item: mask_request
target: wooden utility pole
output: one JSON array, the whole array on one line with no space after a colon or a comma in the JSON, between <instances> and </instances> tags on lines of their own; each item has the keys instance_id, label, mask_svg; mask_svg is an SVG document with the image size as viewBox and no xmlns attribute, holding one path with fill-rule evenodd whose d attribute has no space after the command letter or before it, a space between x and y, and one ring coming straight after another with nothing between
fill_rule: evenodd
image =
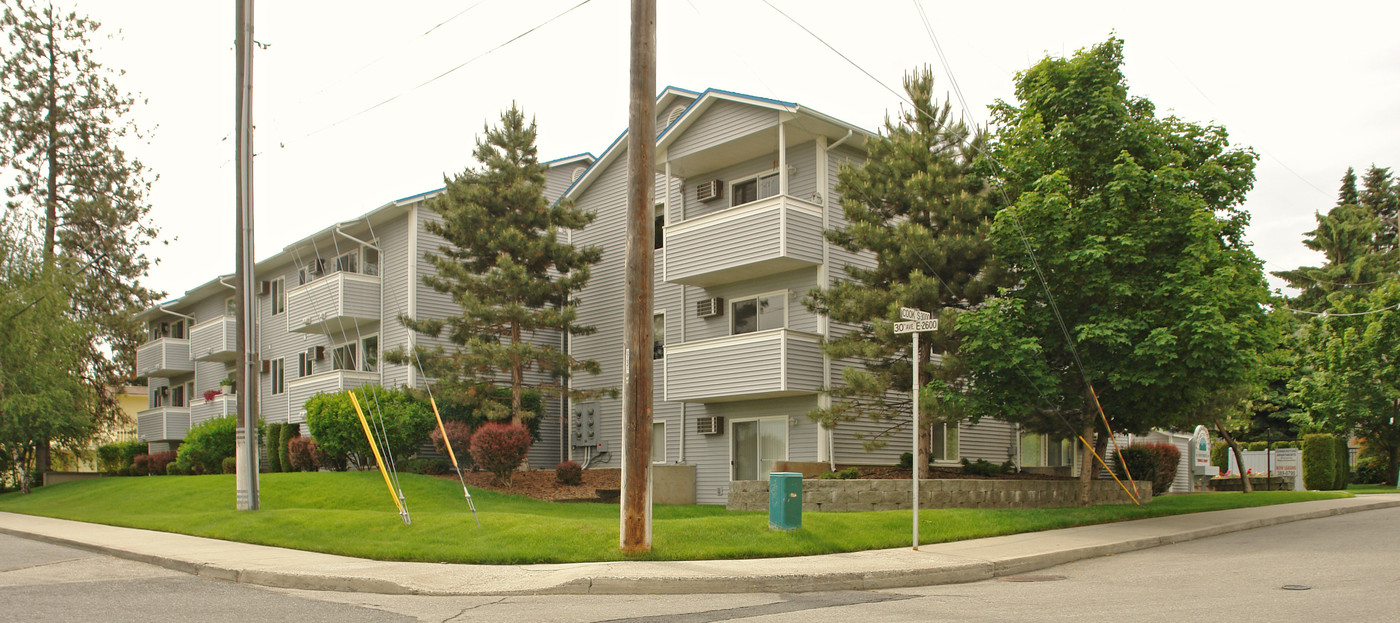
<instances>
[{"instance_id":1,"label":"wooden utility pole","mask_svg":"<svg viewBox=\"0 0 1400 623\"><path fill-rule=\"evenodd\" d=\"M256 307L251 300L254 294L253 211L252 90L253 40L253 0L235 0L236 8L236 242L236 361L239 365L236 375L237 393L236 466L236 510L258 510L260 506L258 469L259 457L257 439L257 354L254 333Z\"/></svg>"},{"instance_id":2,"label":"wooden utility pole","mask_svg":"<svg viewBox=\"0 0 1400 623\"><path fill-rule=\"evenodd\" d=\"M628 149L628 216L624 321L625 376L623 399L623 441L622 500L620 514L620 549L627 554L643 553L651 550L651 441L653 394L653 348L652 344L654 210L655 86L656 10L655 0L631 0L631 36Z\"/></svg>"}]
</instances>

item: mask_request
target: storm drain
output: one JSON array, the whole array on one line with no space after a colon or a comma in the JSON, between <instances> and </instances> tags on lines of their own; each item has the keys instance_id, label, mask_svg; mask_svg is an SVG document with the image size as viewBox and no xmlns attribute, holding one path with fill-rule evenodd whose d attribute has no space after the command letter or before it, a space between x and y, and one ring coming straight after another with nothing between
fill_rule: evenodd
<instances>
[{"instance_id":1,"label":"storm drain","mask_svg":"<svg viewBox=\"0 0 1400 623\"><path fill-rule=\"evenodd\" d=\"M1287 590L1293 590L1297 591L1306 590L1310 590L1311 587L1307 585L1295 584L1286 584L1281 587L1282 589Z\"/></svg>"}]
</instances>

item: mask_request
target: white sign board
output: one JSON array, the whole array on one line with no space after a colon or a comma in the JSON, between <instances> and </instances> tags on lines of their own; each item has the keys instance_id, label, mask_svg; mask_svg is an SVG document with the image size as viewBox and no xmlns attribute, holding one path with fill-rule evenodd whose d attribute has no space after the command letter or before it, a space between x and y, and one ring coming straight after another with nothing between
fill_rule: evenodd
<instances>
[{"instance_id":1,"label":"white sign board","mask_svg":"<svg viewBox=\"0 0 1400 623\"><path fill-rule=\"evenodd\" d=\"M1191 448L1193 456L1193 467L1198 470L1203 470L1210 465L1210 450L1209 431L1203 426L1197 426L1191 439Z\"/></svg>"},{"instance_id":2,"label":"white sign board","mask_svg":"<svg viewBox=\"0 0 1400 623\"><path fill-rule=\"evenodd\" d=\"M932 331L937 330L938 322L935 318L928 320L920 320L900 322L893 323L894 333L901 334Z\"/></svg>"},{"instance_id":3,"label":"white sign board","mask_svg":"<svg viewBox=\"0 0 1400 623\"><path fill-rule=\"evenodd\" d=\"M931 318L931 314L928 312L912 308L902 307L900 311L900 318L904 320L926 320Z\"/></svg>"},{"instance_id":4,"label":"white sign board","mask_svg":"<svg viewBox=\"0 0 1400 623\"><path fill-rule=\"evenodd\" d=\"M1273 471L1275 476L1286 478L1297 478L1301 476L1302 459L1301 458L1301 450L1294 448L1281 448L1273 451L1273 457L1274 467Z\"/></svg>"}]
</instances>

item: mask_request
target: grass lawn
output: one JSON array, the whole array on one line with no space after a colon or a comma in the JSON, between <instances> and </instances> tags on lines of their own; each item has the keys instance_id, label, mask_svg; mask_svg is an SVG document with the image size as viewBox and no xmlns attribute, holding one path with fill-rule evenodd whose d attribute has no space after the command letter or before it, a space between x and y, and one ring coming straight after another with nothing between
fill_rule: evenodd
<instances>
[{"instance_id":1,"label":"grass lawn","mask_svg":"<svg viewBox=\"0 0 1400 623\"><path fill-rule=\"evenodd\" d=\"M401 480L413 524L403 526L377 472L262 474L260 512L235 512L233 475L106 478L37 488L29 497L14 493L0 495L0 510L383 560L467 563L549 563L621 560L618 545L619 508L613 504L553 503L481 490L472 491L484 527L477 529L456 481L403 473ZM638 559L683 560L794 556L908 546L910 536L910 511L803 514L803 529L790 532L769 531L765 512L737 512L714 506L658 506L654 509L653 551ZM920 511L920 537L925 544L1159 516L1349 496L1343 492L1256 492L1248 495L1223 493L1164 496L1141 508L1131 505L1025 510L952 509Z\"/></svg>"},{"instance_id":2,"label":"grass lawn","mask_svg":"<svg viewBox=\"0 0 1400 623\"><path fill-rule=\"evenodd\" d=\"M1346 489L1347 492L1358 494L1395 493L1400 493L1399 489L1392 485L1380 484L1349 484Z\"/></svg>"}]
</instances>

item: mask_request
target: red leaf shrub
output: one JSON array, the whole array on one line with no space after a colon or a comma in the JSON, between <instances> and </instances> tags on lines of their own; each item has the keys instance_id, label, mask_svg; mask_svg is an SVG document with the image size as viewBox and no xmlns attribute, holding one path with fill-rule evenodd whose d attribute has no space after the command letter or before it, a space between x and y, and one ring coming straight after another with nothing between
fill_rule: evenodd
<instances>
[{"instance_id":1,"label":"red leaf shrub","mask_svg":"<svg viewBox=\"0 0 1400 623\"><path fill-rule=\"evenodd\" d=\"M131 467L131 472L133 476L145 476L150 474L150 454L141 454L134 457Z\"/></svg>"},{"instance_id":2,"label":"red leaf shrub","mask_svg":"<svg viewBox=\"0 0 1400 623\"><path fill-rule=\"evenodd\" d=\"M475 464L495 475L499 482L509 485L511 473L523 462L531 444L531 439L527 429L521 426L491 422L481 426L471 437L470 452Z\"/></svg>"},{"instance_id":3,"label":"red leaf shrub","mask_svg":"<svg viewBox=\"0 0 1400 623\"><path fill-rule=\"evenodd\" d=\"M1136 443L1120 449L1114 458L1114 471L1121 479L1129 476L1124 469L1125 465L1133 480L1151 482L1153 495L1161 495L1169 489L1176 475L1181 455L1180 451L1174 444L1155 442L1153 443Z\"/></svg>"},{"instance_id":4,"label":"red leaf shrub","mask_svg":"<svg viewBox=\"0 0 1400 623\"><path fill-rule=\"evenodd\" d=\"M558 482L564 485L578 485L582 483L582 468L577 462L571 461L566 461L559 463L556 467L556 478Z\"/></svg>"},{"instance_id":5,"label":"red leaf shrub","mask_svg":"<svg viewBox=\"0 0 1400 623\"><path fill-rule=\"evenodd\" d=\"M297 436L289 439L288 444L288 454L291 470L299 472L304 471L316 471L314 456L315 442L308 437Z\"/></svg>"},{"instance_id":6,"label":"red leaf shrub","mask_svg":"<svg viewBox=\"0 0 1400 623\"><path fill-rule=\"evenodd\" d=\"M473 431L468 424L456 421L444 421L443 426L447 431L447 436L451 443L452 450L456 457L460 467L465 471L472 466L471 443ZM431 432L430 437L437 451L445 456L447 455L447 448L444 444L442 430L436 428Z\"/></svg>"},{"instance_id":7,"label":"red leaf shrub","mask_svg":"<svg viewBox=\"0 0 1400 623\"><path fill-rule=\"evenodd\" d=\"M157 475L163 475L167 473L167 466L176 460L177 452L171 451L153 453L147 455L147 473Z\"/></svg>"},{"instance_id":8,"label":"red leaf shrub","mask_svg":"<svg viewBox=\"0 0 1400 623\"><path fill-rule=\"evenodd\" d=\"M1178 470L1182 452L1172 443L1154 442L1143 444L1152 455L1156 468L1153 480L1153 495L1161 495L1169 490Z\"/></svg>"}]
</instances>

